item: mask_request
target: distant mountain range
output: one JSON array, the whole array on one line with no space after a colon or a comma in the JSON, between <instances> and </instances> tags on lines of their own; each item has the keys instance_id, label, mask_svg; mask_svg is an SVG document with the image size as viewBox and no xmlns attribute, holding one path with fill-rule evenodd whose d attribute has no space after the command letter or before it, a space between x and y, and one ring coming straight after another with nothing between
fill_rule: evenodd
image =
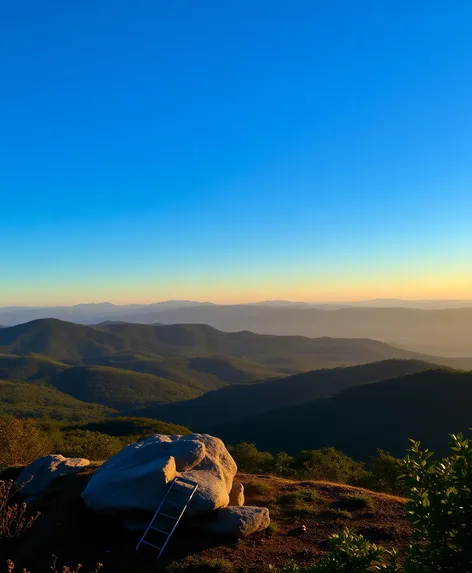
<instances>
[{"instance_id":1,"label":"distant mountain range","mask_svg":"<svg viewBox=\"0 0 472 573\"><path fill-rule=\"evenodd\" d=\"M117 306L107 303L78 305L73 307L35 308L0 308L0 323L5 326L19 324L42 318L54 318L87 325L127 323L152 324L206 324L228 333L247 330L261 334L319 337L328 336L336 338L368 338L422 353L452 357L463 356L472 356L472 301L421 301L375 300L354 303L318 304L278 301L271 301L242 305L220 305L187 301L169 301L148 305ZM415 305L422 308L411 308Z\"/></svg>"},{"instance_id":2,"label":"distant mountain range","mask_svg":"<svg viewBox=\"0 0 472 573\"><path fill-rule=\"evenodd\" d=\"M0 353L19 355L38 355L69 364L97 364L109 366L104 359L117 363L126 361L130 354L145 358L157 360L168 358L220 357L253 363L284 373L290 373L317 368L359 364L391 358L422 359L456 365L459 359L434 358L391 346L375 340L341 338L262 335L247 331L226 333L204 324L188 324L154 325L127 323L111 323L94 326L87 326L55 319L42 319L0 330Z\"/></svg>"}]
</instances>

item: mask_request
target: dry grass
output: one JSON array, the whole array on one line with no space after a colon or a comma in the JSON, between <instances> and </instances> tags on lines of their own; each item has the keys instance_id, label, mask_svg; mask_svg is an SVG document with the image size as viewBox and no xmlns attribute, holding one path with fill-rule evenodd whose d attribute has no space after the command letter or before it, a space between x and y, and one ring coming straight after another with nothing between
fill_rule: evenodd
<instances>
[{"instance_id":1,"label":"dry grass","mask_svg":"<svg viewBox=\"0 0 472 573\"><path fill-rule=\"evenodd\" d=\"M30 516L27 511L27 504L24 502L14 502L14 499L17 497L18 489L15 485L13 480L0 481L0 542L18 537L32 527L39 516L40 512Z\"/></svg>"},{"instance_id":2,"label":"dry grass","mask_svg":"<svg viewBox=\"0 0 472 573\"><path fill-rule=\"evenodd\" d=\"M375 506L375 502L369 495L363 494L357 493L359 494L345 494L341 496L339 500L337 500L331 504L331 507L344 510L351 511L362 510L360 509L369 510L373 510Z\"/></svg>"},{"instance_id":3,"label":"dry grass","mask_svg":"<svg viewBox=\"0 0 472 573\"><path fill-rule=\"evenodd\" d=\"M157 573L170 572L263 573L270 562L276 567L283 567L291 558L302 564L311 562L325 554L329 537L347 525L374 541L379 541L389 548L399 548L410 541L411 528L405 518L405 500L338 484L308 481L298 482L281 478L240 474L235 478L245 486L246 505L269 506L272 522L269 529L238 541L205 534L182 525L178 528L162 558L157 562L154 550L135 550L139 534L124 530L118 519L89 513L86 509L80 495L98 464L94 464L78 474L61 478L40 498L32 509L41 511L41 526L21 538L21 543L12 545L11 558L16 564L19 573L23 567L35 573L50 570L52 554L60 549L61 561L67 563L84 563L83 571L93 571L95 563L102 562L105 573ZM365 507L349 511L342 507L343 503L359 496L366 499L354 502ZM306 533L296 533L302 524L306 526Z\"/></svg>"}]
</instances>

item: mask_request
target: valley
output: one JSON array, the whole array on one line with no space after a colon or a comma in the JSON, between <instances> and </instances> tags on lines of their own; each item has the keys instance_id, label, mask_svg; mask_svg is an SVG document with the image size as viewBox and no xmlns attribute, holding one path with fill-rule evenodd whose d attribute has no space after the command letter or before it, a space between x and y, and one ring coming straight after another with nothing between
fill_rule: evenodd
<instances>
[{"instance_id":1,"label":"valley","mask_svg":"<svg viewBox=\"0 0 472 573\"><path fill-rule=\"evenodd\" d=\"M296 450L333 446L359 459L367 459L380 447L399 455L404 451L409 436L423 438L440 451L444 450L446 433L466 430L472 423L467 405L470 399L470 376L461 370L472 369L472 358L454 358L424 355L369 339L262 335L247 331L224 332L203 324L152 325L117 322L88 326L52 319L42 319L0 330L0 414L85 424L119 416L151 418L185 426L200 432L215 432L229 443L249 442L269 451L290 451L296 435Z\"/></svg>"}]
</instances>

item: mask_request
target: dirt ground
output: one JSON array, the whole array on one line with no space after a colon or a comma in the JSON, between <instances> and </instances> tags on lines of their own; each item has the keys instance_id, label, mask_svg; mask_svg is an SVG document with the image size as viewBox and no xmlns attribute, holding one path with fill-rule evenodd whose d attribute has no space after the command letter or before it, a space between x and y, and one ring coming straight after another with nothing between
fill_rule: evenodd
<instances>
[{"instance_id":1,"label":"dirt ground","mask_svg":"<svg viewBox=\"0 0 472 573\"><path fill-rule=\"evenodd\" d=\"M61 478L37 501L29 505L30 512L41 511L41 515L30 531L20 538L9 542L2 548L1 563L11 558L15 563L15 573L20 573L23 567L32 573L51 572L51 555L58 555L58 573L62 571L62 565L74 567L79 563L84 564L81 573L93 572L97 562L103 563L102 573L137 573L193 571L237 572L246 573L267 571L270 563L280 568L291 559L308 564L327 552L329 536L347 526L361 533L370 540L389 547L401 547L410 540L411 530L405 518L404 499L328 482L294 481L268 476L238 474L237 479L245 485L246 505L267 506L270 510L272 523L268 530L243 539L237 540L202 534L181 524L172 538L162 558L157 562L153 548L135 549L140 534L125 530L118 519L98 515L87 511L79 495L96 467L91 466L79 474ZM296 528L306 526L306 533L300 533Z\"/></svg>"}]
</instances>

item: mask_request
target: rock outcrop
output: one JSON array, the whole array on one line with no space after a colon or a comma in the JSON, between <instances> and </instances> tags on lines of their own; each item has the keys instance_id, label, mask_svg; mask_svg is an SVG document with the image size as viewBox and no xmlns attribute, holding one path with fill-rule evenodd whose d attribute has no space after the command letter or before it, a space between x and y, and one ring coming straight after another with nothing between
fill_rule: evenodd
<instances>
[{"instance_id":1,"label":"rock outcrop","mask_svg":"<svg viewBox=\"0 0 472 573\"><path fill-rule=\"evenodd\" d=\"M34 496L39 494L51 484L56 479L65 475L74 474L79 472L90 464L89 460L81 458L65 458L64 456L55 454L42 457L36 460L24 469L16 481L16 485L21 491L22 495L29 496Z\"/></svg>"},{"instance_id":2,"label":"rock outcrop","mask_svg":"<svg viewBox=\"0 0 472 573\"><path fill-rule=\"evenodd\" d=\"M238 482L234 482L230 493L229 504L231 506L243 506L245 501L244 492L244 487L242 483Z\"/></svg>"},{"instance_id":3,"label":"rock outcrop","mask_svg":"<svg viewBox=\"0 0 472 573\"><path fill-rule=\"evenodd\" d=\"M199 486L185 513L184 518L189 519L197 515L202 515L227 506L237 468L234 461L221 440L206 434L191 434L183 436L154 435L143 442L129 445L102 465L92 477L82 495L87 507L91 510L115 514L137 511L154 512L165 494L169 483L178 475L196 482Z\"/></svg>"},{"instance_id":4,"label":"rock outcrop","mask_svg":"<svg viewBox=\"0 0 472 573\"><path fill-rule=\"evenodd\" d=\"M204 519L199 520L198 525L199 529L207 531L211 533L241 537L246 536L265 529L270 525L270 518L268 508L262 507L247 507L230 506L220 509L214 512Z\"/></svg>"}]
</instances>

